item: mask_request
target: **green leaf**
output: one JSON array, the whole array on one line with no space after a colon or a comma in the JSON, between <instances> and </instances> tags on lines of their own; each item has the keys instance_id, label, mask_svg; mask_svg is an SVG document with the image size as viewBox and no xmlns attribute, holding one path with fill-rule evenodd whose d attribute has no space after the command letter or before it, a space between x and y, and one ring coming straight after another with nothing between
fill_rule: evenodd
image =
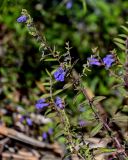
<instances>
[{"instance_id":1,"label":"green leaf","mask_svg":"<svg viewBox=\"0 0 128 160\"><path fill-rule=\"evenodd\" d=\"M49 58L47 59L43 60L45 61L57 61L57 59L55 58Z\"/></svg>"},{"instance_id":2,"label":"green leaf","mask_svg":"<svg viewBox=\"0 0 128 160\"><path fill-rule=\"evenodd\" d=\"M119 42L117 43L125 44L125 41L119 38L114 38L114 41Z\"/></svg>"},{"instance_id":3,"label":"green leaf","mask_svg":"<svg viewBox=\"0 0 128 160\"><path fill-rule=\"evenodd\" d=\"M44 86L50 86L50 83L48 82L43 83Z\"/></svg>"},{"instance_id":4,"label":"green leaf","mask_svg":"<svg viewBox=\"0 0 128 160\"><path fill-rule=\"evenodd\" d=\"M118 47L124 51L125 51L126 47L122 44L115 42L114 42Z\"/></svg>"},{"instance_id":5,"label":"green leaf","mask_svg":"<svg viewBox=\"0 0 128 160\"><path fill-rule=\"evenodd\" d=\"M50 108L48 109L47 109L44 115L46 116L54 111Z\"/></svg>"},{"instance_id":6,"label":"green leaf","mask_svg":"<svg viewBox=\"0 0 128 160\"><path fill-rule=\"evenodd\" d=\"M124 112L128 112L128 105L124 105L122 111Z\"/></svg>"},{"instance_id":7,"label":"green leaf","mask_svg":"<svg viewBox=\"0 0 128 160\"><path fill-rule=\"evenodd\" d=\"M60 89L58 90L53 93L54 97L55 96L63 91L64 90Z\"/></svg>"},{"instance_id":8,"label":"green leaf","mask_svg":"<svg viewBox=\"0 0 128 160\"><path fill-rule=\"evenodd\" d=\"M84 100L83 102L78 105L80 106L84 106L82 105L86 106L89 105L89 101L88 100Z\"/></svg>"},{"instance_id":9,"label":"green leaf","mask_svg":"<svg viewBox=\"0 0 128 160\"><path fill-rule=\"evenodd\" d=\"M49 76L50 77L51 77L51 73L46 69L45 69L47 73Z\"/></svg>"},{"instance_id":10,"label":"green leaf","mask_svg":"<svg viewBox=\"0 0 128 160\"><path fill-rule=\"evenodd\" d=\"M112 121L116 122L120 122L127 123L128 121L128 116L122 115L115 115L112 120Z\"/></svg>"},{"instance_id":11,"label":"green leaf","mask_svg":"<svg viewBox=\"0 0 128 160\"><path fill-rule=\"evenodd\" d=\"M42 98L48 98L52 95L48 94L44 94L44 95L40 97Z\"/></svg>"},{"instance_id":12,"label":"green leaf","mask_svg":"<svg viewBox=\"0 0 128 160\"><path fill-rule=\"evenodd\" d=\"M67 89L71 87L72 85L72 83L68 83L64 85L63 89Z\"/></svg>"},{"instance_id":13,"label":"green leaf","mask_svg":"<svg viewBox=\"0 0 128 160\"><path fill-rule=\"evenodd\" d=\"M54 137L54 139L57 139L64 136L64 135L63 131L59 131L61 132L57 132L57 133Z\"/></svg>"},{"instance_id":14,"label":"green leaf","mask_svg":"<svg viewBox=\"0 0 128 160\"><path fill-rule=\"evenodd\" d=\"M96 125L92 130L90 134L92 137L94 136L102 129L103 125L104 124L100 123Z\"/></svg>"},{"instance_id":15,"label":"green leaf","mask_svg":"<svg viewBox=\"0 0 128 160\"><path fill-rule=\"evenodd\" d=\"M81 113L81 117L85 117L83 118L87 120L85 121L94 122L92 121L96 122L96 118L94 117L94 113L91 108L87 108L86 111Z\"/></svg>"},{"instance_id":16,"label":"green leaf","mask_svg":"<svg viewBox=\"0 0 128 160\"><path fill-rule=\"evenodd\" d=\"M52 112L47 115L48 118L52 118L56 117L56 112Z\"/></svg>"},{"instance_id":17,"label":"green leaf","mask_svg":"<svg viewBox=\"0 0 128 160\"><path fill-rule=\"evenodd\" d=\"M94 104L96 104L105 99L107 98L104 96L97 96L95 97L94 97L91 99Z\"/></svg>"},{"instance_id":18,"label":"green leaf","mask_svg":"<svg viewBox=\"0 0 128 160\"><path fill-rule=\"evenodd\" d=\"M103 148L98 148L98 151L97 149L96 154L107 153L116 152L118 150L116 149Z\"/></svg>"},{"instance_id":19,"label":"green leaf","mask_svg":"<svg viewBox=\"0 0 128 160\"><path fill-rule=\"evenodd\" d=\"M123 38L127 38L127 35L123 34L119 34L118 36Z\"/></svg>"},{"instance_id":20,"label":"green leaf","mask_svg":"<svg viewBox=\"0 0 128 160\"><path fill-rule=\"evenodd\" d=\"M124 26L121 26L122 29L128 33L128 28Z\"/></svg>"},{"instance_id":21,"label":"green leaf","mask_svg":"<svg viewBox=\"0 0 128 160\"><path fill-rule=\"evenodd\" d=\"M81 0L83 7L83 13L86 14L87 10L86 0L85 2L85 0Z\"/></svg>"}]
</instances>

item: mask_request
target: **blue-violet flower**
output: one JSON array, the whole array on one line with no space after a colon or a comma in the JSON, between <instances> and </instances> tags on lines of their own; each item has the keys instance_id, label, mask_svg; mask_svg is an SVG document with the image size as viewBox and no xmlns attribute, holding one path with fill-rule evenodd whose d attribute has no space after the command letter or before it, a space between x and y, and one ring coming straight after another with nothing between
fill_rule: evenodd
<instances>
[{"instance_id":1,"label":"blue-violet flower","mask_svg":"<svg viewBox=\"0 0 128 160\"><path fill-rule=\"evenodd\" d=\"M69 0L66 4L66 8L69 9L71 9L73 4L71 0Z\"/></svg>"},{"instance_id":2,"label":"blue-violet flower","mask_svg":"<svg viewBox=\"0 0 128 160\"><path fill-rule=\"evenodd\" d=\"M49 106L49 103L46 103L44 98L40 99L39 99L36 104L37 105L35 105L37 109L43 109L45 107Z\"/></svg>"},{"instance_id":3,"label":"blue-violet flower","mask_svg":"<svg viewBox=\"0 0 128 160\"><path fill-rule=\"evenodd\" d=\"M57 70L57 71L54 72L54 78L58 81L59 81L63 82L66 74L65 70L61 67L60 66Z\"/></svg>"},{"instance_id":4,"label":"blue-violet flower","mask_svg":"<svg viewBox=\"0 0 128 160\"><path fill-rule=\"evenodd\" d=\"M107 70L109 68L111 67L113 62L115 62L115 60L114 55L111 54L107 55L107 56L103 58L103 61Z\"/></svg>"},{"instance_id":5,"label":"blue-violet flower","mask_svg":"<svg viewBox=\"0 0 128 160\"><path fill-rule=\"evenodd\" d=\"M83 120L80 120L79 123L80 127L84 127L86 124L87 123Z\"/></svg>"},{"instance_id":6,"label":"blue-violet flower","mask_svg":"<svg viewBox=\"0 0 128 160\"><path fill-rule=\"evenodd\" d=\"M93 65L100 66L101 64L98 59L94 57L91 57L87 59L89 63L89 65Z\"/></svg>"},{"instance_id":7,"label":"blue-violet flower","mask_svg":"<svg viewBox=\"0 0 128 160\"><path fill-rule=\"evenodd\" d=\"M51 128L49 128L48 133L50 135L54 134L53 133L53 129Z\"/></svg>"},{"instance_id":8,"label":"blue-violet flower","mask_svg":"<svg viewBox=\"0 0 128 160\"><path fill-rule=\"evenodd\" d=\"M26 118L26 121L29 126L32 126L32 120L30 118Z\"/></svg>"},{"instance_id":9,"label":"blue-violet flower","mask_svg":"<svg viewBox=\"0 0 128 160\"><path fill-rule=\"evenodd\" d=\"M48 136L46 132L45 131L42 135L43 140L46 140Z\"/></svg>"},{"instance_id":10,"label":"blue-violet flower","mask_svg":"<svg viewBox=\"0 0 128 160\"><path fill-rule=\"evenodd\" d=\"M27 17L24 15L20 16L18 19L17 17L17 22L22 23L27 21Z\"/></svg>"},{"instance_id":11,"label":"blue-violet flower","mask_svg":"<svg viewBox=\"0 0 128 160\"><path fill-rule=\"evenodd\" d=\"M23 116L21 116L19 120L21 123L25 120L25 117Z\"/></svg>"},{"instance_id":12,"label":"blue-violet flower","mask_svg":"<svg viewBox=\"0 0 128 160\"><path fill-rule=\"evenodd\" d=\"M56 97L55 103L58 108L60 109L64 109L64 105L62 99L60 97Z\"/></svg>"}]
</instances>

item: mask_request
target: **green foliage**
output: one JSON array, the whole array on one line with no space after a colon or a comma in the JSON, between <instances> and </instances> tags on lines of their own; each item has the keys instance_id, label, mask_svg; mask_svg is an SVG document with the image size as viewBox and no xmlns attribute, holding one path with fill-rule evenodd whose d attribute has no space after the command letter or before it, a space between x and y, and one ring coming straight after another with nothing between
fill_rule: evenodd
<instances>
[{"instance_id":1,"label":"green foliage","mask_svg":"<svg viewBox=\"0 0 128 160\"><path fill-rule=\"evenodd\" d=\"M103 126L103 124L102 123L98 123L92 130L90 133L92 137L96 135L98 133L99 133Z\"/></svg>"}]
</instances>

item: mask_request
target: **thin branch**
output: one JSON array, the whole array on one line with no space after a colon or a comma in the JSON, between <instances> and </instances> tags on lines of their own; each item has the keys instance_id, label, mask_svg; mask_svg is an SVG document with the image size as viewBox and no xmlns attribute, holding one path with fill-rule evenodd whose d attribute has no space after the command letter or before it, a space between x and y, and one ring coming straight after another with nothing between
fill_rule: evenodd
<instances>
[{"instance_id":1,"label":"thin branch","mask_svg":"<svg viewBox=\"0 0 128 160\"><path fill-rule=\"evenodd\" d=\"M30 145L35 146L33 147L44 148L50 150L51 150L55 153L58 153L57 150L54 149L54 144L49 144L42 142L39 141L33 138L29 137L24 134L17 131L13 129L10 129L6 127L2 126L0 126L0 134L8 137L12 139L14 139Z\"/></svg>"}]
</instances>

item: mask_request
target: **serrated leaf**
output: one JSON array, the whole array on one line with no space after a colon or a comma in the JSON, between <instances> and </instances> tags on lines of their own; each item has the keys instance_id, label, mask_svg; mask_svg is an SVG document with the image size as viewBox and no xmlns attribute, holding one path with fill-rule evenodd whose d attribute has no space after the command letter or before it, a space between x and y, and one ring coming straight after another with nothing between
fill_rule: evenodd
<instances>
[{"instance_id":1,"label":"serrated leaf","mask_svg":"<svg viewBox=\"0 0 128 160\"><path fill-rule=\"evenodd\" d=\"M114 41L119 42L117 43L125 44L125 41L120 38L114 38Z\"/></svg>"},{"instance_id":2,"label":"serrated leaf","mask_svg":"<svg viewBox=\"0 0 128 160\"><path fill-rule=\"evenodd\" d=\"M115 42L114 42L118 47L124 51L125 51L126 47L122 44Z\"/></svg>"},{"instance_id":3,"label":"serrated leaf","mask_svg":"<svg viewBox=\"0 0 128 160\"><path fill-rule=\"evenodd\" d=\"M92 137L94 136L102 129L103 125L104 124L100 123L96 125L92 130L90 134Z\"/></svg>"},{"instance_id":4,"label":"serrated leaf","mask_svg":"<svg viewBox=\"0 0 128 160\"><path fill-rule=\"evenodd\" d=\"M105 99L107 98L104 96L97 96L95 97L94 97L91 99L94 104L96 104Z\"/></svg>"},{"instance_id":5,"label":"serrated leaf","mask_svg":"<svg viewBox=\"0 0 128 160\"><path fill-rule=\"evenodd\" d=\"M121 26L122 29L128 33L128 28L124 26Z\"/></svg>"}]
</instances>

